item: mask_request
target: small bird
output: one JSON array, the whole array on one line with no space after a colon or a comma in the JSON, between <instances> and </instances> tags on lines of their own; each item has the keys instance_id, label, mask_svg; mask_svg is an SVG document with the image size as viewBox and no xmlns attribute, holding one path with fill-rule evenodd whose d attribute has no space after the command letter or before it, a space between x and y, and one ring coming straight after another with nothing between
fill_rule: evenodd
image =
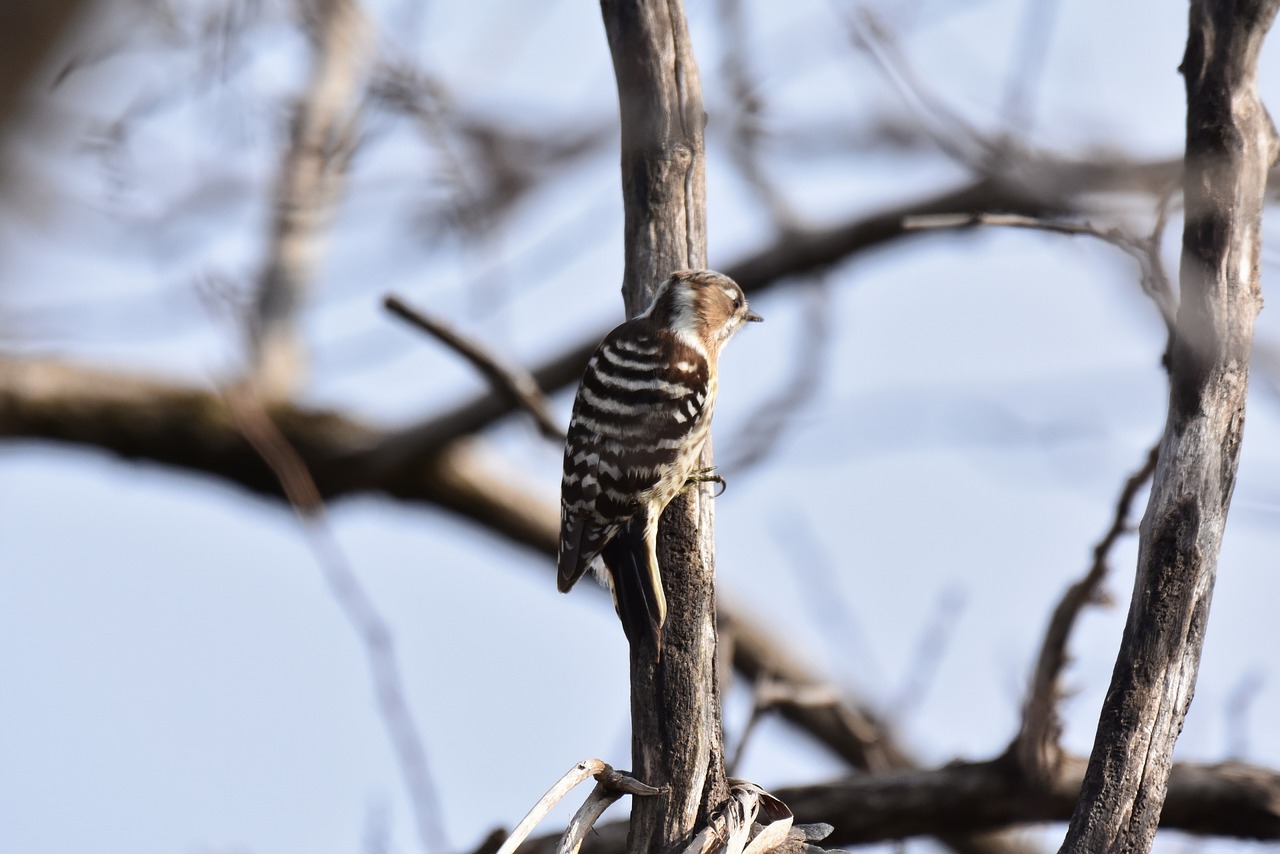
<instances>
[{"instance_id":1,"label":"small bird","mask_svg":"<svg viewBox=\"0 0 1280 854\"><path fill-rule=\"evenodd\" d=\"M717 391L719 351L744 323L763 320L749 308L741 286L725 275L709 270L680 270L661 283L648 310L610 331L591 357L575 399L564 454L558 570L558 590L566 593L600 556L608 573L596 573L612 590L616 610L632 647L650 638L656 653L661 650L661 631L666 615L666 599L656 554L657 524L667 504L692 481L719 480L716 476L696 468L710 426Z\"/></svg>"}]
</instances>

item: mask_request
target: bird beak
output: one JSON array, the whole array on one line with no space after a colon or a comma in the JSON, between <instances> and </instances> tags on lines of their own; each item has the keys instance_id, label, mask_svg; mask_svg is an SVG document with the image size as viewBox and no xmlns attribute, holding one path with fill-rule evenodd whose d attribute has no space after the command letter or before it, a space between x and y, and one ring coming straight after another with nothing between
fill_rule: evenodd
<instances>
[{"instance_id":1,"label":"bird beak","mask_svg":"<svg viewBox=\"0 0 1280 854\"><path fill-rule=\"evenodd\" d=\"M752 322L762 322L763 318L759 315L754 312L749 310L744 317L745 321Z\"/></svg>"}]
</instances>

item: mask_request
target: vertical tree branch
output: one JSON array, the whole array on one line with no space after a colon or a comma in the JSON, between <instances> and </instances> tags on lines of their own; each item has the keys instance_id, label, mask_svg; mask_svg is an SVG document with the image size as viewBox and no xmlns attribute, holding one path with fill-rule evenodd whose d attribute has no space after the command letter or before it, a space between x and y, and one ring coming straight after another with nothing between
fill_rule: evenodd
<instances>
[{"instance_id":1,"label":"vertical tree branch","mask_svg":"<svg viewBox=\"0 0 1280 854\"><path fill-rule=\"evenodd\" d=\"M268 258L259 278L255 310L251 320L251 369L261 393L274 397L285 397L301 380L304 362L296 331L296 319L319 260L324 234L334 215L355 146L360 86L375 45L373 30L357 0L314 0L314 61L310 83L293 116L290 142L282 163Z\"/></svg>"},{"instance_id":2,"label":"vertical tree branch","mask_svg":"<svg viewBox=\"0 0 1280 854\"><path fill-rule=\"evenodd\" d=\"M1062 848L1063 852L1146 852L1150 848L1165 797L1173 747L1192 699L1225 521L1235 480L1243 425L1254 318L1261 305L1259 274L1261 208L1268 170L1277 156L1277 136L1256 91L1256 60L1280 0L1192 0L1187 48L1182 65L1188 99L1185 184L1186 218L1181 266L1182 292L1171 349L1169 410L1148 507L1141 524L1137 575L1128 618L1079 801Z\"/></svg>"},{"instance_id":3,"label":"vertical tree branch","mask_svg":"<svg viewBox=\"0 0 1280 854\"><path fill-rule=\"evenodd\" d=\"M658 852L688 837L726 795L716 661L716 644L712 507L702 490L689 489L669 505L662 519L658 548L669 605L661 659L653 662L651 651L631 650L633 771L641 781L667 789L666 795L633 803L629 851ZM706 266L704 120L699 79L681 0L602 0L601 6L619 91L622 145L621 161L625 220L625 264L623 292L628 318L645 309L657 285L674 270ZM709 442L702 465L711 466Z\"/></svg>"}]
</instances>

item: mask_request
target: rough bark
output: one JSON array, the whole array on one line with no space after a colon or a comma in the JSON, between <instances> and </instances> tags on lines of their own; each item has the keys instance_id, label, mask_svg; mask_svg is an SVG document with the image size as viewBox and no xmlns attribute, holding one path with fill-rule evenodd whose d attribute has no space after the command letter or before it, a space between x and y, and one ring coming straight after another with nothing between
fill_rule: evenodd
<instances>
[{"instance_id":1,"label":"rough bark","mask_svg":"<svg viewBox=\"0 0 1280 854\"><path fill-rule=\"evenodd\" d=\"M1080 798L1062 848L1063 852L1144 852L1149 850L1164 805L1173 749L1193 694L1225 521L1235 480L1242 433L1254 318L1260 307L1259 266L1261 209L1268 171L1277 154L1277 136L1256 92L1256 64L1265 35L1276 13L1277 0L1197 0L1191 4L1189 38L1182 66L1188 101L1184 186L1186 213L1181 268L1181 301L1171 346L1169 407L1150 499L1141 527L1137 575L1127 622Z\"/></svg>"},{"instance_id":2,"label":"rough bark","mask_svg":"<svg viewBox=\"0 0 1280 854\"><path fill-rule=\"evenodd\" d=\"M633 800L629 849L634 854L662 851L690 837L726 795L716 661L716 631L712 505L704 490L688 489L668 506L660 526L658 553L669 603L660 658L647 645L630 649L633 773L639 780L667 789L662 797ZM625 256L623 296L629 318L647 307L657 285L674 270L706 267L704 116L699 78L681 0L603 0L601 6L619 92ZM711 466L709 442L702 465Z\"/></svg>"}]
</instances>

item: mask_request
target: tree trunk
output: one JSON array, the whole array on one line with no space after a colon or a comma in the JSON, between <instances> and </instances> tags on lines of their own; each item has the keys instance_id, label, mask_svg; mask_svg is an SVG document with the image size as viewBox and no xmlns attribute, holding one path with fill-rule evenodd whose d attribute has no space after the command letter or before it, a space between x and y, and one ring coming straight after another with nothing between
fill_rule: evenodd
<instances>
[{"instance_id":1,"label":"tree trunk","mask_svg":"<svg viewBox=\"0 0 1280 854\"><path fill-rule=\"evenodd\" d=\"M660 797L633 800L629 852L658 852L688 838L726 794L717 674L712 503L702 490L690 489L670 503L661 521L658 554L669 604L660 659L655 662L652 649L631 649L632 734L633 772L642 781L668 790ZM625 265L622 293L629 318L646 308L658 284L674 270L706 267L704 119L699 77L680 0L603 0L601 6L619 90L622 139L621 167L625 216ZM711 466L710 442L701 464Z\"/></svg>"},{"instance_id":2,"label":"tree trunk","mask_svg":"<svg viewBox=\"0 0 1280 854\"><path fill-rule=\"evenodd\" d=\"M1061 851L1067 852L1145 852L1150 849L1166 793L1172 751L1193 694L1224 527L1235 480L1243 426L1254 319L1261 305L1259 270L1261 209L1268 171L1278 152L1275 130L1255 91L1258 53L1280 0L1195 0L1191 3L1189 38L1181 70L1185 78L1188 106L1184 188L1186 215L1181 266L1181 302L1171 345L1169 409L1148 507L1141 525L1137 576L1127 622L1081 794Z\"/></svg>"}]
</instances>

